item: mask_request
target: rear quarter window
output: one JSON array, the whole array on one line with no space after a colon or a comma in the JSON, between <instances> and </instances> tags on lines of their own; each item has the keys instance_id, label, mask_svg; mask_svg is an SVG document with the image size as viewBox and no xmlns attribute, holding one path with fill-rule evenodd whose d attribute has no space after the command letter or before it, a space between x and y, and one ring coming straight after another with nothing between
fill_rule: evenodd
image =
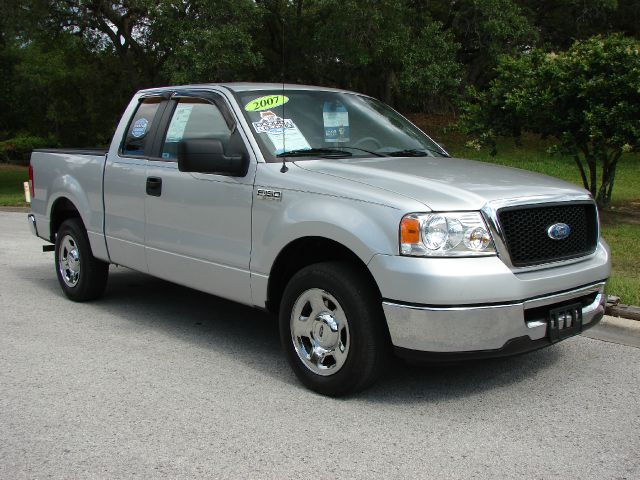
<instances>
[{"instance_id":1,"label":"rear quarter window","mask_svg":"<svg viewBox=\"0 0 640 480\"><path fill-rule=\"evenodd\" d=\"M150 98L142 100L138 107L130 122L122 149L122 155L128 155L143 156L148 155L151 145L150 134L153 121L157 113L162 100L161 98Z\"/></svg>"}]
</instances>

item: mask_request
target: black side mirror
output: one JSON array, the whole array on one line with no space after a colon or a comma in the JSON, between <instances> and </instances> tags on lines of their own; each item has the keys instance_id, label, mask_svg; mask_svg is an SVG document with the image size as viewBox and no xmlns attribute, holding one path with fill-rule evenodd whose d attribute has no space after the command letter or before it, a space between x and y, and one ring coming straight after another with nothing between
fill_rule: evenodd
<instances>
[{"instance_id":1,"label":"black side mirror","mask_svg":"<svg viewBox=\"0 0 640 480\"><path fill-rule=\"evenodd\" d=\"M178 169L183 172L210 173L234 176L245 176L248 169L248 158L246 154L240 154L227 156L224 151L223 145L221 141L217 139L186 139L179 142L178 147Z\"/></svg>"}]
</instances>

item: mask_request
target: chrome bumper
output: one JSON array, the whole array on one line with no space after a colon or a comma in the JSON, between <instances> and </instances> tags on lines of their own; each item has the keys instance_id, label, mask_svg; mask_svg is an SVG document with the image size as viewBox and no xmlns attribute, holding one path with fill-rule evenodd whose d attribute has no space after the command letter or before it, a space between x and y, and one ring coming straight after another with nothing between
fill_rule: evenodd
<instances>
[{"instance_id":1,"label":"chrome bumper","mask_svg":"<svg viewBox=\"0 0 640 480\"><path fill-rule=\"evenodd\" d=\"M407 305L388 301L382 303L393 345L401 349L425 352L441 353L484 351L498 351L514 340L526 337L532 341L542 341L548 336L546 315L548 311L558 305L582 301L582 322L585 329L599 321L604 314L604 306L606 299L604 292L605 282L601 282L569 291L512 303L451 307Z\"/></svg>"},{"instance_id":2,"label":"chrome bumper","mask_svg":"<svg viewBox=\"0 0 640 480\"><path fill-rule=\"evenodd\" d=\"M28 214L28 221L31 232L33 235L38 236L38 232L37 227L35 216L32 214Z\"/></svg>"}]
</instances>

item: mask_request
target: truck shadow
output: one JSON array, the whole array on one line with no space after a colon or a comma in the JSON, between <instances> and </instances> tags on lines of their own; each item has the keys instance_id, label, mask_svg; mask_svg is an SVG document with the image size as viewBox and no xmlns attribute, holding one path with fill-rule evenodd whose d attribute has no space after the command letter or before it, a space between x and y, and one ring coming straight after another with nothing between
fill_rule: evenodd
<instances>
[{"instance_id":1,"label":"truck shadow","mask_svg":"<svg viewBox=\"0 0 640 480\"><path fill-rule=\"evenodd\" d=\"M204 348L226 356L297 391L291 394L315 394L306 390L296 379L287 363L279 341L277 319L268 313L123 268L112 267L105 297L90 305L134 324L136 328L158 330L196 348ZM398 359L393 359L386 374L371 389L349 398L357 401L389 404L426 403L481 394L485 391L516 384L536 375L542 370L551 368L563 358L563 349L558 346L521 356L505 359L487 360L450 365L411 366ZM32 276L31 280L39 288L59 297L63 296L51 269L41 275Z\"/></svg>"}]
</instances>

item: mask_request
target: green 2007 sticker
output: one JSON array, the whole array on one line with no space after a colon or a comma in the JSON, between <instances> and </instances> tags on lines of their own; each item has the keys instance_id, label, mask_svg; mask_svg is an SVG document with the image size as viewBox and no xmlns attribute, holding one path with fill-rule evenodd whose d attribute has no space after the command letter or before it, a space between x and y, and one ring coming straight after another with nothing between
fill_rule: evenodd
<instances>
[{"instance_id":1,"label":"green 2007 sticker","mask_svg":"<svg viewBox=\"0 0 640 480\"><path fill-rule=\"evenodd\" d=\"M260 111L279 106L283 105L289 101L289 99L287 96L279 95L270 95L266 96L260 97L248 102L245 106L245 111Z\"/></svg>"}]
</instances>

